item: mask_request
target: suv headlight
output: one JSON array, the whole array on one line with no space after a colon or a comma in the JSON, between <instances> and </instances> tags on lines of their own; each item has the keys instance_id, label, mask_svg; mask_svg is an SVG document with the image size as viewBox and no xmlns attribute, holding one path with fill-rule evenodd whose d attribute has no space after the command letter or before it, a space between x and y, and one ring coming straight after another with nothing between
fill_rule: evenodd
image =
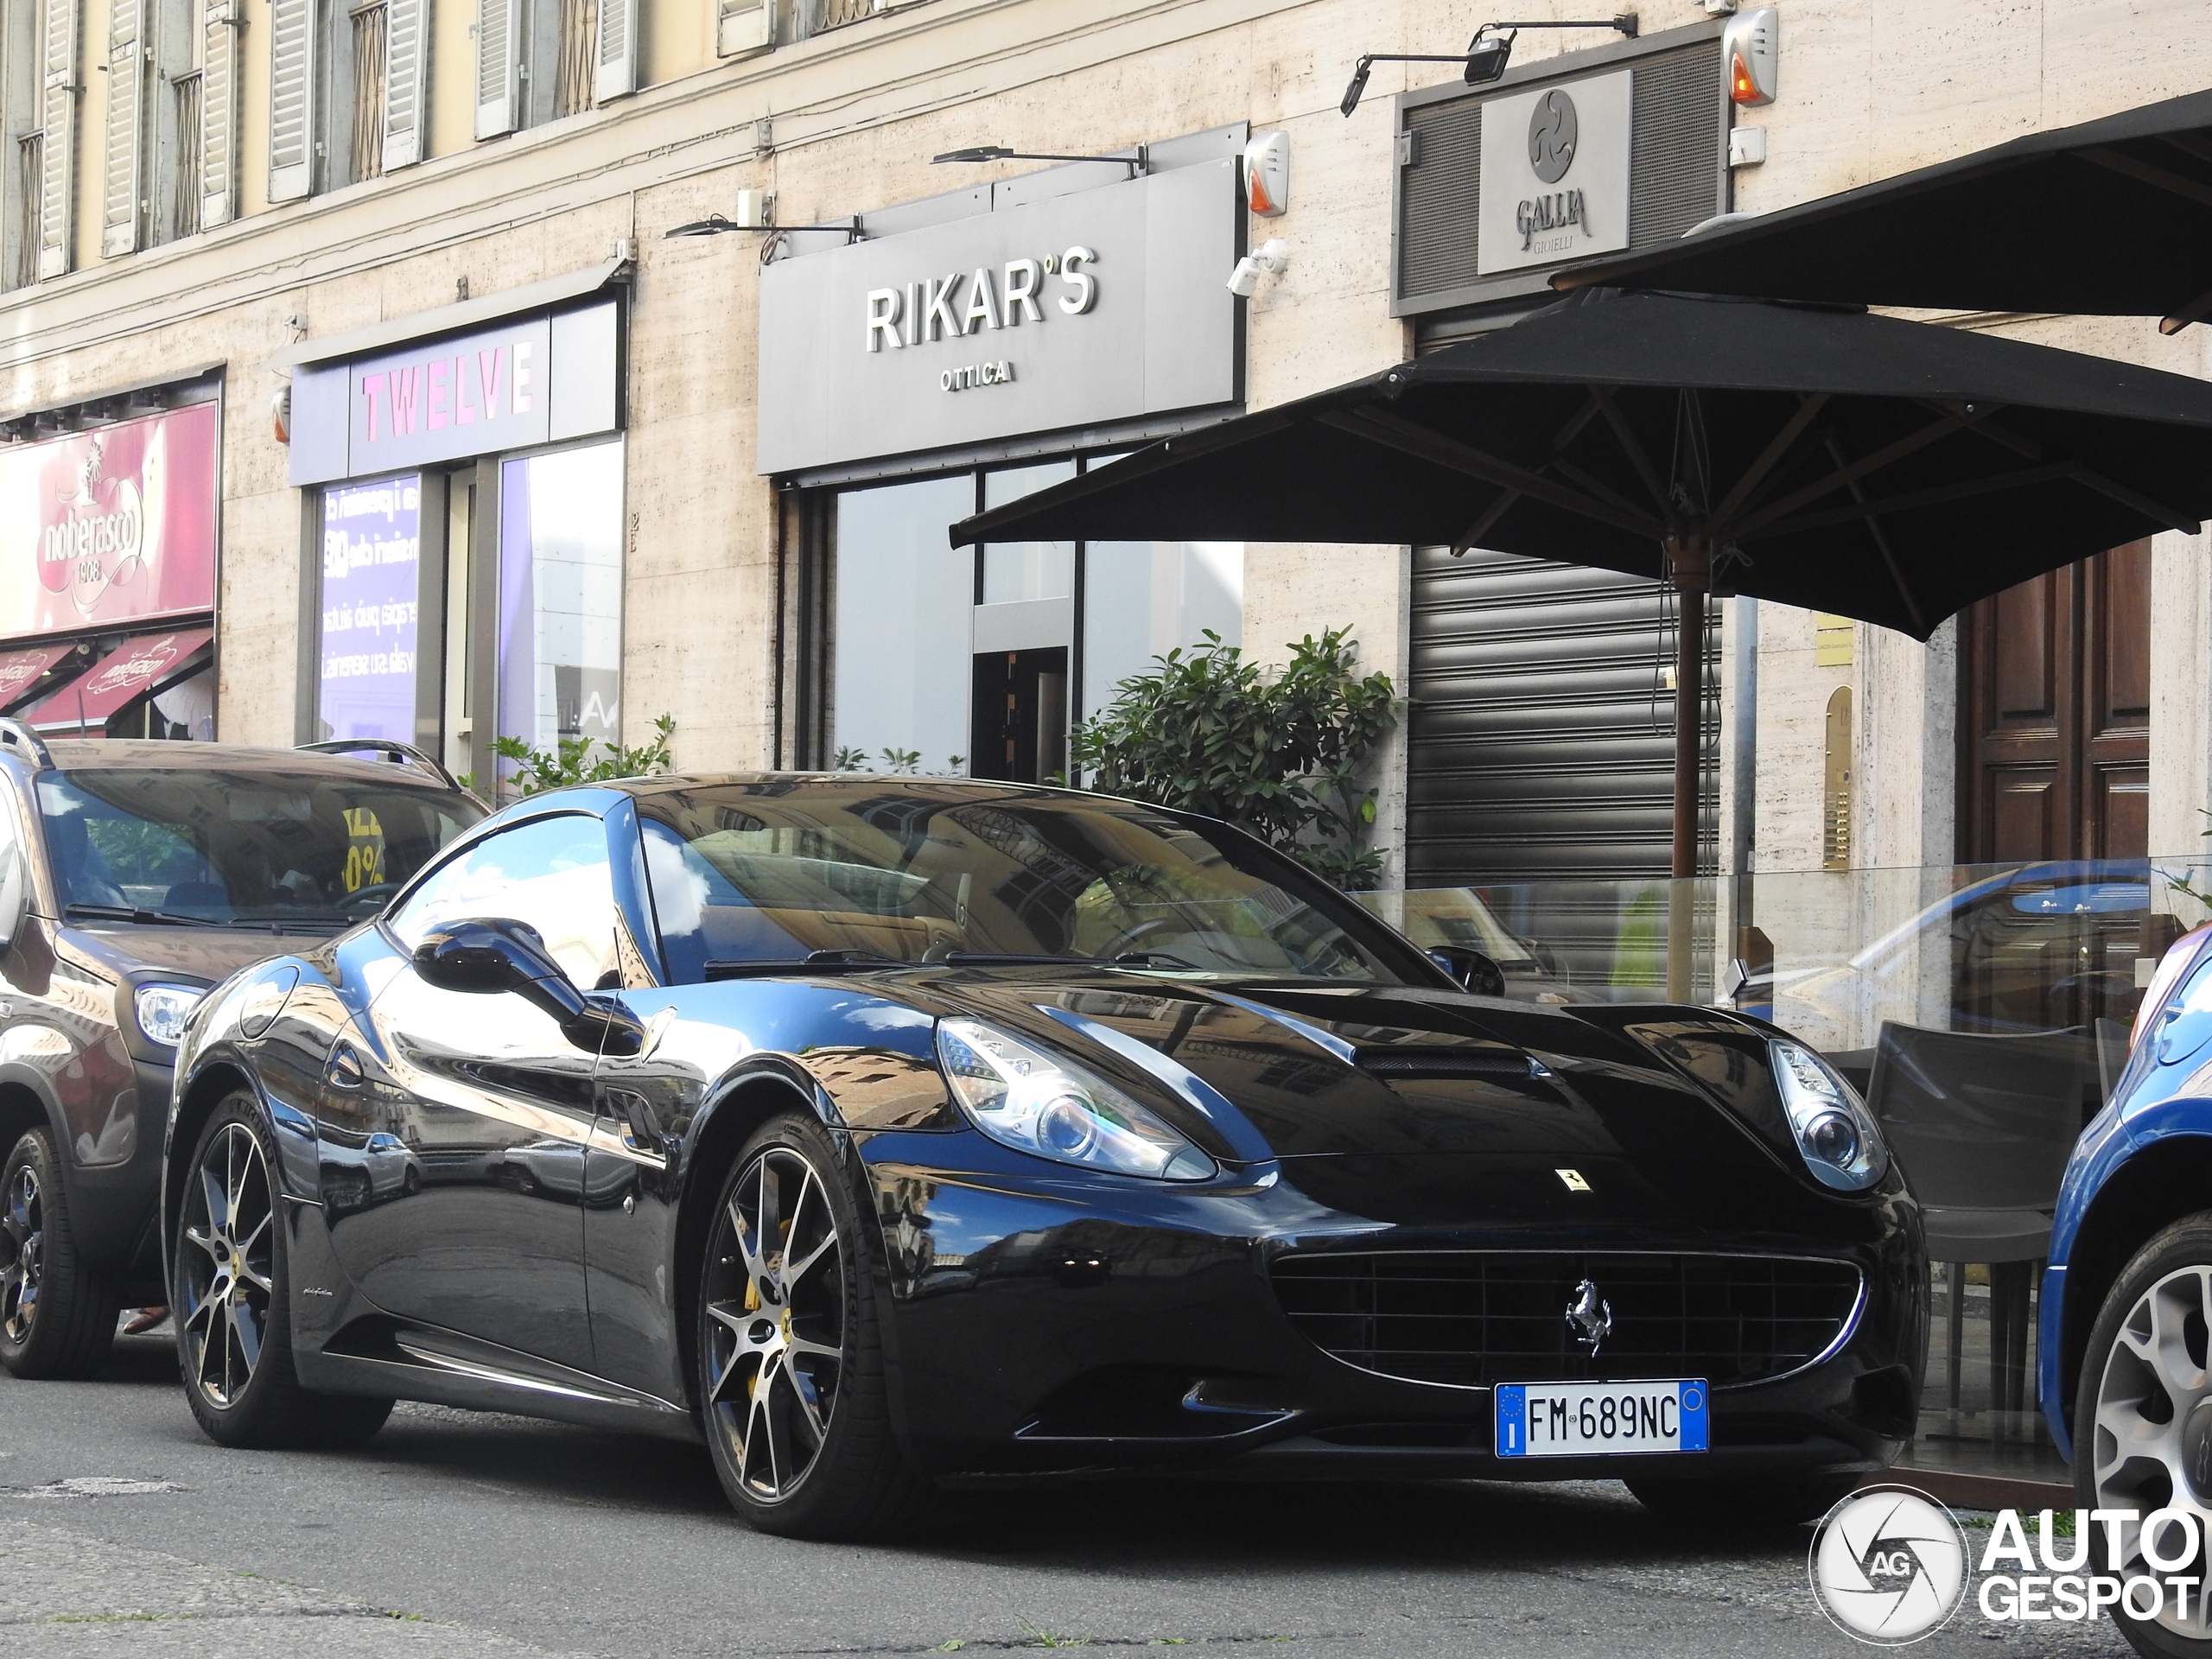
<instances>
[{"instance_id":1,"label":"suv headlight","mask_svg":"<svg viewBox=\"0 0 2212 1659\"><path fill-rule=\"evenodd\" d=\"M133 1014L142 1033L151 1042L173 1047L180 1042L186 1024L193 1010L203 1001L206 994L201 988L170 984L148 984L137 987L133 997Z\"/></svg>"},{"instance_id":2,"label":"suv headlight","mask_svg":"<svg viewBox=\"0 0 2212 1659\"><path fill-rule=\"evenodd\" d=\"M1148 1179L1184 1181L1205 1179L1217 1173L1213 1160L1151 1112L1106 1081L1034 1046L976 1020L946 1017L937 1026L937 1049L955 1098L970 1122L987 1136L1014 1149L1053 1160Z\"/></svg>"},{"instance_id":3,"label":"suv headlight","mask_svg":"<svg viewBox=\"0 0 2212 1659\"><path fill-rule=\"evenodd\" d=\"M1880 1179L1887 1169L1888 1154L1877 1124L1853 1087L1821 1057L1798 1043L1773 1038L1769 1043L1773 1071L1799 1151L1811 1173L1824 1185L1844 1191L1863 1190Z\"/></svg>"}]
</instances>

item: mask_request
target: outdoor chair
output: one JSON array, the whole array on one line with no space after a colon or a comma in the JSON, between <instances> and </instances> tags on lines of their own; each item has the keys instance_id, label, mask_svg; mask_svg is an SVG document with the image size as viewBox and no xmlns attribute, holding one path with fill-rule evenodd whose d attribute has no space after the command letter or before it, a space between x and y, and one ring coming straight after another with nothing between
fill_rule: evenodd
<instances>
[{"instance_id":1,"label":"outdoor chair","mask_svg":"<svg viewBox=\"0 0 2212 1659\"><path fill-rule=\"evenodd\" d=\"M1991 1268L1991 1434L1998 1438L1997 1413L2025 1409L2027 1329L2031 1288L2043 1262L2065 1163L2082 1126L2085 1086L2094 1080L2090 1050L2077 1033L1964 1034L1887 1022L1880 1028L1868 1101L1923 1210L1929 1258L1949 1266L1948 1407L1959 1409L1966 1265L1982 1262Z\"/></svg>"}]
</instances>

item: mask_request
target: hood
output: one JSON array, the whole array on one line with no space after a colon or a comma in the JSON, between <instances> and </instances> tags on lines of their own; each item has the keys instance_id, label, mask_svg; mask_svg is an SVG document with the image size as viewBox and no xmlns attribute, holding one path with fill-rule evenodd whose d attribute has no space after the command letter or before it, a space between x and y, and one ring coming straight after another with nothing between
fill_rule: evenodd
<instances>
[{"instance_id":1,"label":"hood","mask_svg":"<svg viewBox=\"0 0 2212 1659\"><path fill-rule=\"evenodd\" d=\"M982 1018L1004 1023L1141 1090L1218 1157L1280 1159L1286 1180L1332 1208L1408 1225L1464 1225L1472 1221L1569 1227L1728 1224L1802 1237L1810 1211L1865 1205L1821 1189L1755 1110L1711 1082L1691 1049L1665 1033L1736 1045L1763 1056L1764 1034L1750 1025L1705 1009L1548 1007L1425 989L1292 982L1201 983L1120 976L998 973L949 977L930 988ZM1233 1107L1236 1122L1212 1122L1155 1074L1137 1079L1129 1039L1193 1074Z\"/></svg>"},{"instance_id":2,"label":"hood","mask_svg":"<svg viewBox=\"0 0 2212 1659\"><path fill-rule=\"evenodd\" d=\"M264 926L257 930L186 926L163 926L120 923L111 925L67 925L60 930L61 950L121 980L175 976L215 984L241 969L266 959L296 953L321 941L294 935L277 935Z\"/></svg>"}]
</instances>

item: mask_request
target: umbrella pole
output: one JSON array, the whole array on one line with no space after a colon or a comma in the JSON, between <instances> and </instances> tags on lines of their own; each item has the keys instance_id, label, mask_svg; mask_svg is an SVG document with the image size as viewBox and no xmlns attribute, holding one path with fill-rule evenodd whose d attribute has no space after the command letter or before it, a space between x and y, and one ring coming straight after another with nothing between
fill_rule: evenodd
<instances>
[{"instance_id":1,"label":"umbrella pole","mask_svg":"<svg viewBox=\"0 0 2212 1659\"><path fill-rule=\"evenodd\" d=\"M1676 690L1672 823L1672 862L1668 908L1667 995L1669 1001L1688 1001L1693 996L1694 973L1694 879L1697 866L1702 729L1705 616L1710 579L1710 551L1707 543L1693 536L1669 536L1666 543L1669 576L1678 594Z\"/></svg>"}]
</instances>

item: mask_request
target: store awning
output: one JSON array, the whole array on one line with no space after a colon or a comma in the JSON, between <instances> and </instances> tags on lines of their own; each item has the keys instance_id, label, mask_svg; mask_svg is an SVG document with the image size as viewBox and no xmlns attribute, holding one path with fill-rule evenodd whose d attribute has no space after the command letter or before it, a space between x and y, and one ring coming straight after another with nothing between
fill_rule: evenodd
<instances>
[{"instance_id":1,"label":"store awning","mask_svg":"<svg viewBox=\"0 0 2212 1659\"><path fill-rule=\"evenodd\" d=\"M77 649L73 645L66 644L28 648L0 654L0 709L33 694L54 665Z\"/></svg>"},{"instance_id":2,"label":"store awning","mask_svg":"<svg viewBox=\"0 0 2212 1659\"><path fill-rule=\"evenodd\" d=\"M38 703L20 718L44 735L98 734L118 710L141 695L179 677L194 665L194 658L213 641L213 630L198 628L132 639L102 658L78 678Z\"/></svg>"},{"instance_id":3,"label":"store awning","mask_svg":"<svg viewBox=\"0 0 2212 1659\"><path fill-rule=\"evenodd\" d=\"M275 353L262 366L270 371L373 354L387 348L443 334L467 331L521 314L546 310L574 300L597 294L627 270L631 261L618 257L586 268L512 289L300 342Z\"/></svg>"},{"instance_id":4,"label":"store awning","mask_svg":"<svg viewBox=\"0 0 2212 1659\"><path fill-rule=\"evenodd\" d=\"M1732 217L1672 243L1564 270L1552 279L1554 288L1625 287L1759 298L1927 308L2146 316L2172 319L2177 327L2212 314L2212 92L2198 92L2069 127L2040 132L1860 188L1758 216Z\"/></svg>"}]
</instances>

